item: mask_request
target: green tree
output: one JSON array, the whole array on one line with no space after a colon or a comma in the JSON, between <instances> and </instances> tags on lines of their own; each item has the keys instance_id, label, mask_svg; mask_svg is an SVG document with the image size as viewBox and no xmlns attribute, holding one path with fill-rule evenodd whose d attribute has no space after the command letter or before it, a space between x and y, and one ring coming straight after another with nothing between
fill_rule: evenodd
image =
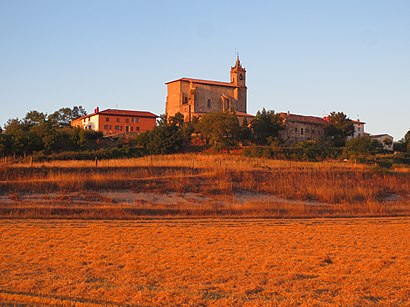
<instances>
[{"instance_id":1,"label":"green tree","mask_svg":"<svg viewBox=\"0 0 410 307\"><path fill-rule=\"evenodd\" d=\"M23 118L22 122L26 125L30 127L35 126L37 126L45 122L47 117L48 116L44 113L33 110L29 112L28 112L24 118Z\"/></svg>"},{"instance_id":2,"label":"green tree","mask_svg":"<svg viewBox=\"0 0 410 307\"><path fill-rule=\"evenodd\" d=\"M158 121L158 125L153 130L142 133L137 141L141 145L151 154L167 154L177 152L179 151L189 142L192 131L187 122L184 122L182 114L178 113L174 116L167 118L166 115L161 115Z\"/></svg>"},{"instance_id":3,"label":"green tree","mask_svg":"<svg viewBox=\"0 0 410 307\"><path fill-rule=\"evenodd\" d=\"M243 120L240 128L241 130L240 134L240 138L243 144L249 143L251 140L251 135L252 137L250 126L246 118L243 119L245 120Z\"/></svg>"},{"instance_id":4,"label":"green tree","mask_svg":"<svg viewBox=\"0 0 410 307\"><path fill-rule=\"evenodd\" d=\"M394 151L406 152L406 151L410 152L410 130L409 130L402 139L397 142L394 142L393 147Z\"/></svg>"},{"instance_id":5,"label":"green tree","mask_svg":"<svg viewBox=\"0 0 410 307\"><path fill-rule=\"evenodd\" d=\"M0 153L3 157L12 154L13 144L12 138L11 135L9 135L1 133L0 136Z\"/></svg>"},{"instance_id":6,"label":"green tree","mask_svg":"<svg viewBox=\"0 0 410 307\"><path fill-rule=\"evenodd\" d=\"M199 130L201 134L207 141L215 146L223 146L236 145L240 138L241 132L241 128L238 119L236 115L228 112L213 112L205 114L200 120L199 125Z\"/></svg>"},{"instance_id":7,"label":"green tree","mask_svg":"<svg viewBox=\"0 0 410 307\"><path fill-rule=\"evenodd\" d=\"M4 126L5 134L10 138L11 142L9 150L10 154L17 155L25 155L31 151L30 144L32 140L29 136L28 131L28 127L22 121L17 118L13 118L8 120Z\"/></svg>"},{"instance_id":8,"label":"green tree","mask_svg":"<svg viewBox=\"0 0 410 307\"><path fill-rule=\"evenodd\" d=\"M352 121L342 112L331 112L328 117L328 123L325 127L325 135L327 139L331 141L332 145L336 147L343 147L346 143L346 141L349 136L353 136L354 130L354 126Z\"/></svg>"},{"instance_id":9,"label":"green tree","mask_svg":"<svg viewBox=\"0 0 410 307\"><path fill-rule=\"evenodd\" d=\"M343 150L343 155L350 158L355 157L367 158L372 155L374 155L382 151L383 145L378 141L368 136L361 136L359 137L353 138L348 141L347 142Z\"/></svg>"},{"instance_id":10,"label":"green tree","mask_svg":"<svg viewBox=\"0 0 410 307\"><path fill-rule=\"evenodd\" d=\"M255 143L259 145L268 145L269 141L278 137L280 132L283 128L283 122L279 114L275 114L273 110L266 111L263 107L262 111L258 111L251 124L252 138Z\"/></svg>"},{"instance_id":11,"label":"green tree","mask_svg":"<svg viewBox=\"0 0 410 307\"><path fill-rule=\"evenodd\" d=\"M87 113L83 108L82 106L74 106L72 109L68 107L61 108L53 113L49 115L47 119L54 125L52 126L61 127L65 127L70 125L71 121L79 117L87 115Z\"/></svg>"}]
</instances>

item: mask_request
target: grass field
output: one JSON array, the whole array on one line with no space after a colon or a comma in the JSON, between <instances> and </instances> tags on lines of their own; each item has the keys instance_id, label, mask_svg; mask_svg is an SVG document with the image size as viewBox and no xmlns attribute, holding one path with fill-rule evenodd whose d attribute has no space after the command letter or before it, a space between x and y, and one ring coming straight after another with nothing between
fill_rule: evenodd
<instances>
[{"instance_id":1,"label":"grass field","mask_svg":"<svg viewBox=\"0 0 410 307\"><path fill-rule=\"evenodd\" d=\"M410 295L410 222L408 218L392 218L356 219L320 219L288 220L262 219L174 219L126 221L44 220L2 220L0 224L0 304L76 305L80 306L107 305L161 306L166 305L266 306L279 305L361 306L365 305L398 306L408 306Z\"/></svg>"},{"instance_id":2,"label":"grass field","mask_svg":"<svg viewBox=\"0 0 410 307\"><path fill-rule=\"evenodd\" d=\"M396 167L388 171L368 165L334 162L311 163L254 159L231 155L186 155L147 157L138 159L100 161L96 166L94 161L66 161L37 164L19 164L3 165L0 169L0 217L33 218L104 218L127 219L145 216L212 216L229 215L236 216L309 217L389 216L410 215L410 167ZM155 201L159 198L171 200L164 202Z\"/></svg>"},{"instance_id":3,"label":"grass field","mask_svg":"<svg viewBox=\"0 0 410 307\"><path fill-rule=\"evenodd\" d=\"M186 154L125 160L77 161L0 165L0 305L127 306L277 306L364 306L410 306L410 168L397 165L388 170L372 165L336 162L308 163L245 158L232 155L192 155Z\"/></svg>"}]
</instances>

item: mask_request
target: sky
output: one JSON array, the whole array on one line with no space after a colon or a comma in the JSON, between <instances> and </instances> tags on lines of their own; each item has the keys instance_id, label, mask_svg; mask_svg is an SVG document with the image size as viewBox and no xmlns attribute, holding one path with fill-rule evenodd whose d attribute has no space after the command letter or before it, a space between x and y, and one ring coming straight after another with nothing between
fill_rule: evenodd
<instances>
[{"instance_id":1,"label":"sky","mask_svg":"<svg viewBox=\"0 0 410 307\"><path fill-rule=\"evenodd\" d=\"M348 117L366 122L365 131L373 134L388 133L397 140L402 138L410 127L410 0L331 0L209 1L69 0L0 0L0 126L12 118L23 118L28 111L35 110L49 114L63 107L83 106L89 114L98 106L100 109L113 108L151 111L159 115L165 112L166 90L165 82L185 77L229 82L229 71L235 60L235 50L239 53L242 65L247 69L248 113L254 114L263 108L270 110L306 115L323 116L333 111L346 113Z\"/></svg>"}]
</instances>

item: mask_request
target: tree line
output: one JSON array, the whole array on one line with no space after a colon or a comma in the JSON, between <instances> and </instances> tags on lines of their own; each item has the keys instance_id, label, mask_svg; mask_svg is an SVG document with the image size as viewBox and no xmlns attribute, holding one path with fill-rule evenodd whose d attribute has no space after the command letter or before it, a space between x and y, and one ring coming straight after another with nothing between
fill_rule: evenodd
<instances>
[{"instance_id":1,"label":"tree line","mask_svg":"<svg viewBox=\"0 0 410 307\"><path fill-rule=\"evenodd\" d=\"M353 122L342 112L333 112L328 116L324 131L324 137L320 140L309 140L290 145L287 141L280 137L280 131L286 128L281 115L273 111L261 109L249 124L245 119L241 124L234 112L221 112L207 113L200 118L195 118L190 122L184 121L183 115L179 113L171 117L161 116L158 126L154 130L143 133L137 142L151 153L156 154L164 154L182 151L188 144L197 143L198 138L217 150L228 149L233 146L244 145L252 145L245 150L248 155L255 156L265 156L275 158L313 160L345 157L354 158L385 153L382 143L368 136L351 138L354 132ZM410 152L409 142L410 130L404 139L395 144L395 150L399 149L404 152Z\"/></svg>"},{"instance_id":2,"label":"tree line","mask_svg":"<svg viewBox=\"0 0 410 307\"><path fill-rule=\"evenodd\" d=\"M383 147L381 143L367 136L349 139L353 135L354 129L353 122L342 112L333 112L329 115L327 123L324 128L325 136L320 140L310 140L294 144L290 144L280 137L280 131L286 128L281 115L273 111L263 109L257 112L256 116L249 122L245 119L241 122L234 112L220 112L208 113L200 118L195 117L189 122L185 121L183 115L179 113L170 117L161 115L154 129L143 133L119 137L114 142L108 138L103 138L102 133L70 126L71 120L88 114L80 105L72 108L62 108L48 115L37 111L29 111L23 119L15 118L8 120L0 134L0 153L4 156L11 156L20 157L34 154L51 155L64 152L91 152L88 156L92 156L94 151L100 151L114 147L120 148L123 156L138 152L138 155L149 154L165 154L185 151L194 145L198 145L220 151L243 145L247 147L245 153L252 156L265 156L273 158L313 160L344 156L348 157L373 155L383 152ZM410 152L410 130L402 140L394 144L397 151ZM131 151L132 147L142 149L137 151ZM110 154L104 153L102 157L110 157Z\"/></svg>"},{"instance_id":3,"label":"tree line","mask_svg":"<svg viewBox=\"0 0 410 307\"><path fill-rule=\"evenodd\" d=\"M24 156L33 154L35 152L55 153L56 152L85 149L87 140L95 140L102 136L101 133L93 131L86 131L82 129L71 127L70 124L73 119L86 115L86 111L80 106L75 106L72 108L62 108L48 115L45 113L37 111L29 111L24 118L20 119L17 118L9 119L4 126L0 134L0 152L5 156Z\"/></svg>"}]
</instances>

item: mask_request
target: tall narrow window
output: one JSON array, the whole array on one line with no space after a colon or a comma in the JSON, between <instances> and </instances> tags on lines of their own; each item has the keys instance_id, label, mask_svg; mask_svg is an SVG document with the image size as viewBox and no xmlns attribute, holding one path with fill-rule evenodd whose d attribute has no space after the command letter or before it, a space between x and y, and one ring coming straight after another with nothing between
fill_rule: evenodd
<instances>
[{"instance_id":1,"label":"tall narrow window","mask_svg":"<svg viewBox=\"0 0 410 307\"><path fill-rule=\"evenodd\" d=\"M207 102L207 107L210 108L211 108L211 101L212 103L211 99L208 99Z\"/></svg>"},{"instance_id":2,"label":"tall narrow window","mask_svg":"<svg viewBox=\"0 0 410 307\"><path fill-rule=\"evenodd\" d=\"M304 133L304 129L302 127L301 129L301 135L305 134Z\"/></svg>"}]
</instances>

